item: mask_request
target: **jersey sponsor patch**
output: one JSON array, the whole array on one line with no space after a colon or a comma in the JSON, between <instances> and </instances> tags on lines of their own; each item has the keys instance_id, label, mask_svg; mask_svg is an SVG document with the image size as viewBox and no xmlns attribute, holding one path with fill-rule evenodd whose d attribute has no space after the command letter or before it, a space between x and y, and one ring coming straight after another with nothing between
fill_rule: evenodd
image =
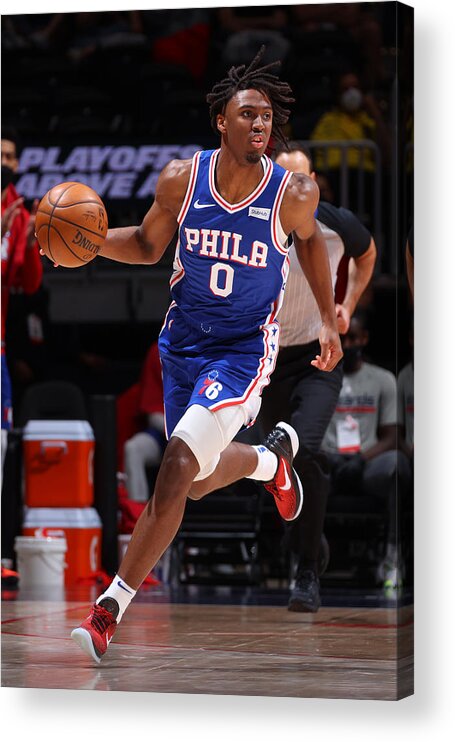
<instances>
[{"instance_id":1,"label":"jersey sponsor patch","mask_svg":"<svg viewBox=\"0 0 455 742\"><path fill-rule=\"evenodd\" d=\"M249 216L264 220L269 220L271 211L271 209L269 208L249 207L248 216Z\"/></svg>"}]
</instances>

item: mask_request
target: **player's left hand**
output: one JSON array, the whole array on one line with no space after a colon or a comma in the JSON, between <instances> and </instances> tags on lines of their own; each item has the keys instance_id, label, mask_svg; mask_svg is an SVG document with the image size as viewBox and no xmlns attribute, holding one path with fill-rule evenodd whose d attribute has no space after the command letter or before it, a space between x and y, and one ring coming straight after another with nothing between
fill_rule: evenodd
<instances>
[{"instance_id":1,"label":"player's left hand","mask_svg":"<svg viewBox=\"0 0 455 742\"><path fill-rule=\"evenodd\" d=\"M348 309L344 305L340 304L336 304L336 314L337 318L338 330L339 334L343 335L347 333L349 328L350 322L350 315Z\"/></svg>"},{"instance_id":2,"label":"player's left hand","mask_svg":"<svg viewBox=\"0 0 455 742\"><path fill-rule=\"evenodd\" d=\"M28 248L31 248L35 243L36 238L35 235L35 223L37 208L38 210L39 200L35 199L33 203L27 228L26 237L26 243Z\"/></svg>"},{"instance_id":3,"label":"player's left hand","mask_svg":"<svg viewBox=\"0 0 455 742\"><path fill-rule=\"evenodd\" d=\"M47 257L46 254L42 248L40 248L39 251L40 255L43 256ZM55 262L54 261L53 266L54 268L59 267L59 264ZM35 233L35 237L36 239L36 235Z\"/></svg>"},{"instance_id":4,"label":"player's left hand","mask_svg":"<svg viewBox=\"0 0 455 742\"><path fill-rule=\"evenodd\" d=\"M321 350L321 354L317 356L310 364L322 371L330 372L334 369L343 356L339 334L337 330L323 323L320 332L319 339Z\"/></svg>"}]
</instances>

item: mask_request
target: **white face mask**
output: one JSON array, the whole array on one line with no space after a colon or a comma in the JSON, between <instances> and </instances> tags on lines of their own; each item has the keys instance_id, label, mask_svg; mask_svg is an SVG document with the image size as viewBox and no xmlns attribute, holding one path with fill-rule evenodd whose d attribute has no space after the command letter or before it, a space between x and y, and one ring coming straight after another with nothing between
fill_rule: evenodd
<instances>
[{"instance_id":1,"label":"white face mask","mask_svg":"<svg viewBox=\"0 0 455 742\"><path fill-rule=\"evenodd\" d=\"M359 89L354 87L351 87L342 93L340 100L342 107L346 110L350 112L354 112L358 110L361 106L362 102L362 93Z\"/></svg>"}]
</instances>

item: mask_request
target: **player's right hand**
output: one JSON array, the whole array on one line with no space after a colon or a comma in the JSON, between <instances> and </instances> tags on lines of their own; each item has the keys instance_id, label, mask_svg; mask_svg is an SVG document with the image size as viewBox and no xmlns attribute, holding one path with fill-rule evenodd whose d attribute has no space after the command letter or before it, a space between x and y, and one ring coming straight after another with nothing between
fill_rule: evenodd
<instances>
[{"instance_id":1,"label":"player's right hand","mask_svg":"<svg viewBox=\"0 0 455 742\"><path fill-rule=\"evenodd\" d=\"M340 338L337 330L323 323L320 330L319 339L321 350L321 354L317 356L310 364L322 371L329 372L334 369L343 356Z\"/></svg>"}]
</instances>

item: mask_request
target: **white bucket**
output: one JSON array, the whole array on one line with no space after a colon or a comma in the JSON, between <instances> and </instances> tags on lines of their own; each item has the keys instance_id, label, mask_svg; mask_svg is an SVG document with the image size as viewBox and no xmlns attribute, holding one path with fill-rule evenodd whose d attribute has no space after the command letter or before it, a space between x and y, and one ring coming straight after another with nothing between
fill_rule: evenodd
<instances>
[{"instance_id":1,"label":"white bucket","mask_svg":"<svg viewBox=\"0 0 455 742\"><path fill-rule=\"evenodd\" d=\"M40 586L56 586L63 587L64 583L65 555L67 548L66 538L32 537L17 536L15 540L15 550L17 554L17 570L19 574L20 586L29 588Z\"/></svg>"}]
</instances>

